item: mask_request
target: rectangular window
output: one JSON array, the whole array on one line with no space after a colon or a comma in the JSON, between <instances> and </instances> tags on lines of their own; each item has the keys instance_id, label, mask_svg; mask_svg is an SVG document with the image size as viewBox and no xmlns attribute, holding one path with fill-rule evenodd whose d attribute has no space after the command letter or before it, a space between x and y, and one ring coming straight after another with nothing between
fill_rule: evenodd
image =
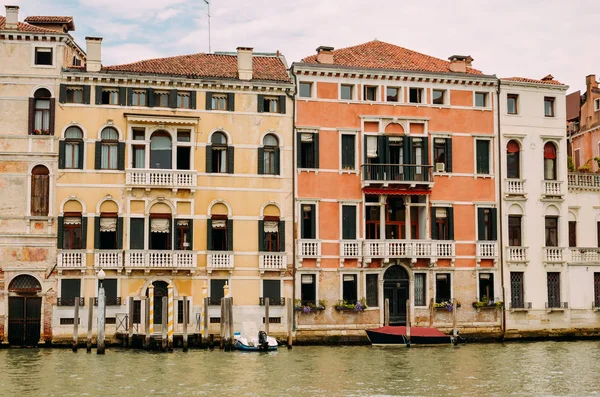
<instances>
[{"instance_id":1,"label":"rectangular window","mask_svg":"<svg viewBox=\"0 0 600 397\"><path fill-rule=\"evenodd\" d=\"M451 162L452 156L452 138L434 138L434 156L435 172L452 172L452 166Z\"/></svg>"},{"instance_id":2,"label":"rectangular window","mask_svg":"<svg viewBox=\"0 0 600 397\"><path fill-rule=\"evenodd\" d=\"M358 299L357 294L357 275L353 275L343 274L342 277L342 294L343 300L349 303L356 303Z\"/></svg>"},{"instance_id":3,"label":"rectangular window","mask_svg":"<svg viewBox=\"0 0 600 397\"><path fill-rule=\"evenodd\" d=\"M494 296L494 275L491 273L479 273L479 301L483 302L488 301L494 301L495 297Z\"/></svg>"},{"instance_id":4,"label":"rectangular window","mask_svg":"<svg viewBox=\"0 0 600 397\"><path fill-rule=\"evenodd\" d=\"M478 139L476 142L476 173L485 175L490 174L490 141L486 140Z\"/></svg>"},{"instance_id":5,"label":"rectangular window","mask_svg":"<svg viewBox=\"0 0 600 397\"><path fill-rule=\"evenodd\" d=\"M210 292L209 305L221 305L221 300L224 296L224 287L227 282L227 279L210 279Z\"/></svg>"},{"instance_id":6,"label":"rectangular window","mask_svg":"<svg viewBox=\"0 0 600 397\"><path fill-rule=\"evenodd\" d=\"M594 111L596 112L600 110L600 99L595 99L594 102Z\"/></svg>"},{"instance_id":7,"label":"rectangular window","mask_svg":"<svg viewBox=\"0 0 600 397\"><path fill-rule=\"evenodd\" d=\"M558 247L558 217L550 217L546 216L545 219L545 247Z\"/></svg>"},{"instance_id":8,"label":"rectangular window","mask_svg":"<svg viewBox=\"0 0 600 397\"><path fill-rule=\"evenodd\" d=\"M445 102L446 90L433 89L432 92L432 103L434 104L441 105L445 104Z\"/></svg>"},{"instance_id":9,"label":"rectangular window","mask_svg":"<svg viewBox=\"0 0 600 397\"><path fill-rule=\"evenodd\" d=\"M487 93L479 92L475 92L475 107L486 107L488 106L487 101L488 101L487 97Z\"/></svg>"},{"instance_id":10,"label":"rectangular window","mask_svg":"<svg viewBox=\"0 0 600 397\"><path fill-rule=\"evenodd\" d=\"M554 105L555 101L555 97L544 97L544 111L545 117L554 117L555 113Z\"/></svg>"},{"instance_id":11,"label":"rectangular window","mask_svg":"<svg viewBox=\"0 0 600 397\"><path fill-rule=\"evenodd\" d=\"M264 97L263 98L263 108L264 112L273 113L280 113L280 98L278 97L274 97L266 96Z\"/></svg>"},{"instance_id":12,"label":"rectangular window","mask_svg":"<svg viewBox=\"0 0 600 397\"><path fill-rule=\"evenodd\" d=\"M154 99L153 103L155 107L169 107L170 101L170 92L166 91L154 91Z\"/></svg>"},{"instance_id":13,"label":"rectangular window","mask_svg":"<svg viewBox=\"0 0 600 397\"><path fill-rule=\"evenodd\" d=\"M316 239L316 213L315 215L316 208L315 204L301 204L301 215L302 219L301 228L301 239Z\"/></svg>"},{"instance_id":14,"label":"rectangular window","mask_svg":"<svg viewBox=\"0 0 600 397\"><path fill-rule=\"evenodd\" d=\"M67 87L66 90L66 103L70 103L83 104L83 87Z\"/></svg>"},{"instance_id":15,"label":"rectangular window","mask_svg":"<svg viewBox=\"0 0 600 397\"><path fill-rule=\"evenodd\" d=\"M507 97L507 113L510 114L518 114L518 94L508 94Z\"/></svg>"},{"instance_id":16,"label":"rectangular window","mask_svg":"<svg viewBox=\"0 0 600 397\"><path fill-rule=\"evenodd\" d=\"M312 91L312 83L306 82L300 82L299 85L299 96L303 98L309 98L313 95L311 95Z\"/></svg>"},{"instance_id":17,"label":"rectangular window","mask_svg":"<svg viewBox=\"0 0 600 397\"><path fill-rule=\"evenodd\" d=\"M60 306L75 306L75 299L80 297L81 283L81 279L62 279L61 281Z\"/></svg>"},{"instance_id":18,"label":"rectangular window","mask_svg":"<svg viewBox=\"0 0 600 397\"><path fill-rule=\"evenodd\" d=\"M349 134L341 134L341 147L342 151L341 155L342 159L342 170L356 170L355 151L355 144L356 136Z\"/></svg>"},{"instance_id":19,"label":"rectangular window","mask_svg":"<svg viewBox=\"0 0 600 397\"><path fill-rule=\"evenodd\" d=\"M313 133L300 133L299 146L299 151L297 155L299 156L299 168L318 168L318 135Z\"/></svg>"},{"instance_id":20,"label":"rectangular window","mask_svg":"<svg viewBox=\"0 0 600 397\"><path fill-rule=\"evenodd\" d=\"M353 205L342 205L342 238L345 239L355 240L357 238L356 233L357 206Z\"/></svg>"},{"instance_id":21,"label":"rectangular window","mask_svg":"<svg viewBox=\"0 0 600 397\"><path fill-rule=\"evenodd\" d=\"M496 226L496 218L497 212L495 208L481 208L481 207L477 209L478 240L483 241L493 241L497 239Z\"/></svg>"},{"instance_id":22,"label":"rectangular window","mask_svg":"<svg viewBox=\"0 0 600 397\"><path fill-rule=\"evenodd\" d=\"M211 219L211 231L210 231L212 238L211 237L212 244L208 247L210 251L229 251L229 237L228 233L229 223L230 223L226 217L213 215Z\"/></svg>"},{"instance_id":23,"label":"rectangular window","mask_svg":"<svg viewBox=\"0 0 600 397\"><path fill-rule=\"evenodd\" d=\"M364 93L363 100L368 101L376 101L377 99L377 86L364 86Z\"/></svg>"},{"instance_id":24,"label":"rectangular window","mask_svg":"<svg viewBox=\"0 0 600 397\"><path fill-rule=\"evenodd\" d=\"M101 104L110 105L118 105L120 104L119 99L119 88L107 88L102 90L102 99Z\"/></svg>"},{"instance_id":25,"label":"rectangular window","mask_svg":"<svg viewBox=\"0 0 600 397\"><path fill-rule=\"evenodd\" d=\"M310 303L316 304L316 276L311 274L301 274L301 301L302 305L306 305Z\"/></svg>"},{"instance_id":26,"label":"rectangular window","mask_svg":"<svg viewBox=\"0 0 600 397\"><path fill-rule=\"evenodd\" d=\"M143 250L144 248L145 237L144 226L145 222L144 218L130 218L130 228L129 232L130 236L130 250Z\"/></svg>"},{"instance_id":27,"label":"rectangular window","mask_svg":"<svg viewBox=\"0 0 600 397\"><path fill-rule=\"evenodd\" d=\"M422 103L423 101L423 89L421 88L409 88L409 102L412 103Z\"/></svg>"},{"instance_id":28,"label":"rectangular window","mask_svg":"<svg viewBox=\"0 0 600 397\"><path fill-rule=\"evenodd\" d=\"M53 65L53 49L51 48L46 48L36 47L35 50L35 65L44 65L49 66Z\"/></svg>"},{"instance_id":29,"label":"rectangular window","mask_svg":"<svg viewBox=\"0 0 600 397\"><path fill-rule=\"evenodd\" d=\"M387 87L386 90L386 101L389 102L399 102L400 97L399 94L400 93L400 89L396 87Z\"/></svg>"},{"instance_id":30,"label":"rectangular window","mask_svg":"<svg viewBox=\"0 0 600 397\"><path fill-rule=\"evenodd\" d=\"M596 308L600 308L600 273L595 271L594 276L594 307Z\"/></svg>"},{"instance_id":31,"label":"rectangular window","mask_svg":"<svg viewBox=\"0 0 600 397\"><path fill-rule=\"evenodd\" d=\"M509 215L508 218L509 246L514 246L518 247L522 246L522 235L521 224L522 224L520 215Z\"/></svg>"},{"instance_id":32,"label":"rectangular window","mask_svg":"<svg viewBox=\"0 0 600 397\"><path fill-rule=\"evenodd\" d=\"M581 165L581 160L580 149L575 149L574 152L574 159L575 171L579 170L579 169Z\"/></svg>"},{"instance_id":33,"label":"rectangular window","mask_svg":"<svg viewBox=\"0 0 600 397\"><path fill-rule=\"evenodd\" d=\"M133 90L131 99L132 101L131 106L147 106L146 95L146 90Z\"/></svg>"},{"instance_id":34,"label":"rectangular window","mask_svg":"<svg viewBox=\"0 0 600 397\"><path fill-rule=\"evenodd\" d=\"M183 300L178 300L177 303L177 311L178 309L177 315L179 325L184 323L183 313L184 314L183 309L184 311L184 304ZM186 308L188 324L190 324L191 321L190 316L190 301L188 298L187 303L187 308Z\"/></svg>"},{"instance_id":35,"label":"rectangular window","mask_svg":"<svg viewBox=\"0 0 600 397\"><path fill-rule=\"evenodd\" d=\"M451 301L451 273L437 273L436 276L436 303L447 302Z\"/></svg>"},{"instance_id":36,"label":"rectangular window","mask_svg":"<svg viewBox=\"0 0 600 397\"><path fill-rule=\"evenodd\" d=\"M81 214L69 216L65 215L63 222L63 244L62 248L68 250L81 249L86 247L82 247L82 219Z\"/></svg>"},{"instance_id":37,"label":"rectangular window","mask_svg":"<svg viewBox=\"0 0 600 397\"><path fill-rule=\"evenodd\" d=\"M222 111L228 110L228 95L224 94L215 94L213 93L211 98L212 104L211 109L214 110L224 110Z\"/></svg>"},{"instance_id":38,"label":"rectangular window","mask_svg":"<svg viewBox=\"0 0 600 397\"><path fill-rule=\"evenodd\" d=\"M132 145L133 156L132 157L132 168L145 168L145 146L139 145Z\"/></svg>"},{"instance_id":39,"label":"rectangular window","mask_svg":"<svg viewBox=\"0 0 600 397\"><path fill-rule=\"evenodd\" d=\"M510 308L525 308L524 297L524 281L523 272L511 272L510 275L511 301Z\"/></svg>"},{"instance_id":40,"label":"rectangular window","mask_svg":"<svg viewBox=\"0 0 600 397\"><path fill-rule=\"evenodd\" d=\"M101 282L103 288L104 288L106 300L106 306L117 306L118 300L117 302L118 295L119 297L118 290L118 279L106 279L98 282L98 290Z\"/></svg>"},{"instance_id":41,"label":"rectangular window","mask_svg":"<svg viewBox=\"0 0 600 397\"><path fill-rule=\"evenodd\" d=\"M191 96L189 92L182 92L178 91L177 94L177 108L186 109L190 109L190 98Z\"/></svg>"},{"instance_id":42,"label":"rectangular window","mask_svg":"<svg viewBox=\"0 0 600 397\"><path fill-rule=\"evenodd\" d=\"M548 302L548 308L561 308L560 278L560 272L548 272L547 275Z\"/></svg>"},{"instance_id":43,"label":"rectangular window","mask_svg":"<svg viewBox=\"0 0 600 397\"><path fill-rule=\"evenodd\" d=\"M270 302L270 305L276 304L281 301L282 296L281 293L281 284L280 280L263 280L263 291L262 298L269 298Z\"/></svg>"},{"instance_id":44,"label":"rectangular window","mask_svg":"<svg viewBox=\"0 0 600 397\"><path fill-rule=\"evenodd\" d=\"M352 100L353 98L353 85L346 85L342 84L340 90L340 98L346 100Z\"/></svg>"},{"instance_id":45,"label":"rectangular window","mask_svg":"<svg viewBox=\"0 0 600 397\"><path fill-rule=\"evenodd\" d=\"M569 234L569 247L577 247L577 223L574 221L570 221L568 222Z\"/></svg>"},{"instance_id":46,"label":"rectangular window","mask_svg":"<svg viewBox=\"0 0 600 397\"><path fill-rule=\"evenodd\" d=\"M600 249L600 221L598 221L597 224L597 247L599 247Z\"/></svg>"},{"instance_id":47,"label":"rectangular window","mask_svg":"<svg viewBox=\"0 0 600 397\"><path fill-rule=\"evenodd\" d=\"M426 306L426 273L414 273L414 289L415 287L414 295L414 306Z\"/></svg>"},{"instance_id":48,"label":"rectangular window","mask_svg":"<svg viewBox=\"0 0 600 397\"><path fill-rule=\"evenodd\" d=\"M435 219L434 228L435 226L434 235L438 240L452 240L450 231L451 232L450 228L452 227L448 212L449 208L441 207L435 207L433 208Z\"/></svg>"},{"instance_id":49,"label":"rectangular window","mask_svg":"<svg viewBox=\"0 0 600 397\"><path fill-rule=\"evenodd\" d=\"M378 287L379 283L377 274L366 274L366 303L368 307L378 307Z\"/></svg>"},{"instance_id":50,"label":"rectangular window","mask_svg":"<svg viewBox=\"0 0 600 397\"><path fill-rule=\"evenodd\" d=\"M192 220L186 219L178 219L175 223L175 238L176 250L193 250L192 231Z\"/></svg>"}]
</instances>

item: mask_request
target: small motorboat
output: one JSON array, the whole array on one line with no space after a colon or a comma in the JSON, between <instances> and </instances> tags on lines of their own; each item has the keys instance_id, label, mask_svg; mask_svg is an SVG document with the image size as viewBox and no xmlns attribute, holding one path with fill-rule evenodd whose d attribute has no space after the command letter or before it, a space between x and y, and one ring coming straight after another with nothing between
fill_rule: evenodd
<instances>
[{"instance_id":1,"label":"small motorboat","mask_svg":"<svg viewBox=\"0 0 600 397\"><path fill-rule=\"evenodd\" d=\"M372 345L404 345L408 346L415 345L436 345L451 344L466 343L465 339L458 335L455 337L451 335L447 335L435 328L421 327L410 327L410 340L407 334L407 330L405 326L385 326L381 328L365 330Z\"/></svg>"},{"instance_id":2,"label":"small motorboat","mask_svg":"<svg viewBox=\"0 0 600 397\"><path fill-rule=\"evenodd\" d=\"M258 331L255 323L251 322L243 322L242 324L241 333L234 333L235 344L235 348L244 351L272 351L277 350L278 344L276 339L267 335L265 331Z\"/></svg>"}]
</instances>

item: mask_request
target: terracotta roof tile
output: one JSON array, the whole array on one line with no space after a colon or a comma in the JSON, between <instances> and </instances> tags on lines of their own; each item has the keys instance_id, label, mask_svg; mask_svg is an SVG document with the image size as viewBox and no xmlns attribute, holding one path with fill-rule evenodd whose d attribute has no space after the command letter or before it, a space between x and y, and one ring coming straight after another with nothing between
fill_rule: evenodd
<instances>
[{"instance_id":1,"label":"terracotta roof tile","mask_svg":"<svg viewBox=\"0 0 600 397\"><path fill-rule=\"evenodd\" d=\"M18 22L18 26L17 30L21 32L42 33L61 33L54 30L44 28L31 25L26 23ZM2 30L6 29L5 26L5 18L4 16L0 16L0 30Z\"/></svg>"},{"instance_id":2,"label":"terracotta roof tile","mask_svg":"<svg viewBox=\"0 0 600 397\"><path fill-rule=\"evenodd\" d=\"M539 80L537 79L526 78L522 77L517 77L501 78L502 81L510 81L526 83L544 84L553 85L562 85L564 84L556 80L554 80L553 76L549 75Z\"/></svg>"},{"instance_id":3,"label":"terracotta roof tile","mask_svg":"<svg viewBox=\"0 0 600 397\"><path fill-rule=\"evenodd\" d=\"M145 60L128 64L102 67L106 71L112 71L180 76L195 77L205 77L238 79L237 56L226 54L211 54L200 53L195 54ZM285 65L279 57L253 55L253 80L291 82Z\"/></svg>"},{"instance_id":4,"label":"terracotta roof tile","mask_svg":"<svg viewBox=\"0 0 600 397\"><path fill-rule=\"evenodd\" d=\"M73 16L29 16L24 19L24 22L29 23L48 23L52 24L54 23L58 24L63 23L73 23Z\"/></svg>"},{"instance_id":5,"label":"terracotta roof tile","mask_svg":"<svg viewBox=\"0 0 600 397\"><path fill-rule=\"evenodd\" d=\"M340 49L333 50L334 65L361 68L388 69L393 69L411 71L419 71L443 73L451 73L450 68L450 62L420 53L399 46L376 40L354 46ZM312 64L318 64L316 54L303 59L302 62ZM482 75L481 71L468 67L467 74L478 75Z\"/></svg>"}]
</instances>

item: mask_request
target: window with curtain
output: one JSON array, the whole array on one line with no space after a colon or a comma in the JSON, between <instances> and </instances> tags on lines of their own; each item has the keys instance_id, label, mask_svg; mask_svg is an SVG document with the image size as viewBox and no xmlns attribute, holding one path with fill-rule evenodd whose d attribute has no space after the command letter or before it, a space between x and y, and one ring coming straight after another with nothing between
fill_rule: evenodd
<instances>
[{"instance_id":1,"label":"window with curtain","mask_svg":"<svg viewBox=\"0 0 600 397\"><path fill-rule=\"evenodd\" d=\"M75 169L79 168L80 160L80 156L84 156L81 150L83 142L83 134L80 128L72 126L68 128L65 132L65 168L70 169Z\"/></svg>"},{"instance_id":2,"label":"window with curtain","mask_svg":"<svg viewBox=\"0 0 600 397\"><path fill-rule=\"evenodd\" d=\"M117 230L118 226L118 221L117 214L107 213L102 213L99 218L98 231L98 236L99 240L97 245L98 249L109 250L117 249L117 241L118 235Z\"/></svg>"},{"instance_id":3,"label":"window with curtain","mask_svg":"<svg viewBox=\"0 0 600 397\"><path fill-rule=\"evenodd\" d=\"M50 92L46 89L38 89L34 95L34 129L33 133L40 135L48 135L50 132L50 102L51 96Z\"/></svg>"},{"instance_id":4,"label":"window with curtain","mask_svg":"<svg viewBox=\"0 0 600 397\"><path fill-rule=\"evenodd\" d=\"M558 247L558 218L551 216L545 216L545 247Z\"/></svg>"},{"instance_id":5,"label":"window with curtain","mask_svg":"<svg viewBox=\"0 0 600 397\"><path fill-rule=\"evenodd\" d=\"M212 172L217 173L227 173L227 154L228 150L227 142L227 138L224 133L219 132L215 132L211 138L212 162Z\"/></svg>"},{"instance_id":6,"label":"window with curtain","mask_svg":"<svg viewBox=\"0 0 600 397\"><path fill-rule=\"evenodd\" d=\"M172 169L172 144L170 135L164 131L158 131L153 133L150 140L150 168L157 169Z\"/></svg>"},{"instance_id":7,"label":"window with curtain","mask_svg":"<svg viewBox=\"0 0 600 397\"><path fill-rule=\"evenodd\" d=\"M113 127L107 127L102 130L101 135L101 169L118 169L118 132Z\"/></svg>"},{"instance_id":8,"label":"window with curtain","mask_svg":"<svg viewBox=\"0 0 600 397\"><path fill-rule=\"evenodd\" d=\"M554 144L548 141L544 146L544 180L557 180L556 159L557 155L556 154L556 148Z\"/></svg>"},{"instance_id":9,"label":"window with curtain","mask_svg":"<svg viewBox=\"0 0 600 397\"><path fill-rule=\"evenodd\" d=\"M49 171L45 166L39 165L33 168L31 178L31 216L48 216L49 210Z\"/></svg>"},{"instance_id":10,"label":"window with curtain","mask_svg":"<svg viewBox=\"0 0 600 397\"><path fill-rule=\"evenodd\" d=\"M269 134L264 137L263 141L264 151L263 159L264 169L264 174L276 175L279 174L278 163L277 158L277 152L279 148L279 143L277 137L271 134Z\"/></svg>"},{"instance_id":11,"label":"window with curtain","mask_svg":"<svg viewBox=\"0 0 600 397\"><path fill-rule=\"evenodd\" d=\"M518 143L514 140L510 140L507 144L507 178L516 179L520 179L520 147Z\"/></svg>"},{"instance_id":12,"label":"window with curtain","mask_svg":"<svg viewBox=\"0 0 600 397\"><path fill-rule=\"evenodd\" d=\"M73 249L82 249L82 218L81 214L65 214L63 222L63 244L62 249L72 250Z\"/></svg>"},{"instance_id":13,"label":"window with curtain","mask_svg":"<svg viewBox=\"0 0 600 397\"><path fill-rule=\"evenodd\" d=\"M264 249L265 252L280 252L279 229L279 217L266 217L263 223Z\"/></svg>"}]
</instances>

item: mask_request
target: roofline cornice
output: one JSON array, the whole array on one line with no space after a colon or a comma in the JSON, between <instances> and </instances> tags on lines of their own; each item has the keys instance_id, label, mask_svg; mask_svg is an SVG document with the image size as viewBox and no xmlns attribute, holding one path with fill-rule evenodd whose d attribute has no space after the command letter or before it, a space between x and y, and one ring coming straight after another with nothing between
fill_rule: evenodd
<instances>
[{"instance_id":1,"label":"roofline cornice","mask_svg":"<svg viewBox=\"0 0 600 397\"><path fill-rule=\"evenodd\" d=\"M511 80L500 79L502 86L516 86L534 88L541 88L545 89L558 90L566 91L570 88L568 85L560 84L549 84L543 83L527 82L523 82Z\"/></svg>"},{"instance_id":2,"label":"roofline cornice","mask_svg":"<svg viewBox=\"0 0 600 397\"><path fill-rule=\"evenodd\" d=\"M28 32L12 30L5 30L0 30L0 40L14 40L21 41L25 38L34 38L33 42L34 41L39 41L43 42L48 40L35 40L36 36L39 37L46 37L57 38L57 40L49 40L56 42L63 42L75 50L85 59L86 55L85 51L79 46L75 40L71 35L67 33L55 32Z\"/></svg>"}]
</instances>

